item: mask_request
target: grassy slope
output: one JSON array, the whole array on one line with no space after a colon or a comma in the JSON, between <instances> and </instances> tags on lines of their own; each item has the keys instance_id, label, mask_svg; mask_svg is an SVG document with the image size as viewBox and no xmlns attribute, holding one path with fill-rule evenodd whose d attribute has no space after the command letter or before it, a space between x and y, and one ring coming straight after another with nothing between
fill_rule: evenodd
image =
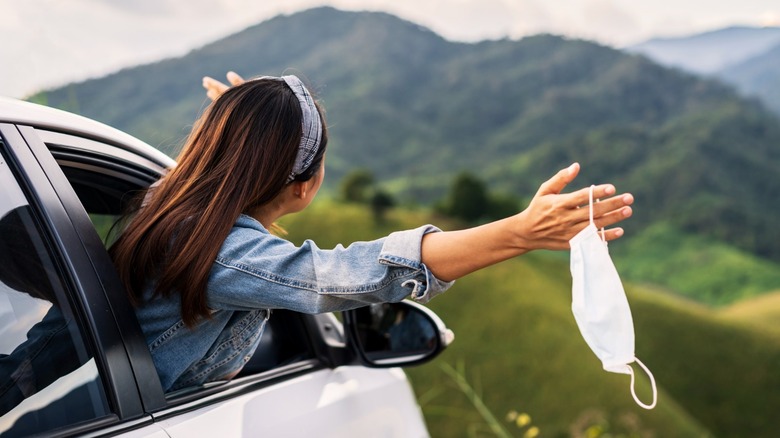
<instances>
[{"instance_id":1,"label":"grassy slope","mask_svg":"<svg viewBox=\"0 0 780 438\"><path fill-rule=\"evenodd\" d=\"M776 337L780 336L780 306L780 290L774 292L738 302L728 307L721 309L717 314L723 319L733 323L746 325L756 330L765 332Z\"/></svg>"},{"instance_id":2,"label":"grassy slope","mask_svg":"<svg viewBox=\"0 0 780 438\"><path fill-rule=\"evenodd\" d=\"M486 402L500 418L512 409L530 414L545 436L565 435L578 418L595 409L615 423L625 416L636 417L643 430L652 430L659 436L705 436L704 430L662 389L662 402L655 411L647 413L634 405L630 395L628 377L606 373L581 338L570 311L568 271L566 265L540 257L531 256L494 267L461 280L448 296L430 304L456 333L456 343L438 360L450 363L464 360L469 380L481 382ZM454 415L457 411L440 408L446 405L468 410L465 400L455 390L447 389L424 406L432 430L443 431L440 436L457 436L466 423L479 421L476 415ZM434 364L409 371L417 389L421 395L435 387L449 387L449 381ZM638 393L647 400L650 392L646 379L640 379ZM655 372L659 381L663 382L650 357L644 359Z\"/></svg>"},{"instance_id":3,"label":"grassy slope","mask_svg":"<svg viewBox=\"0 0 780 438\"><path fill-rule=\"evenodd\" d=\"M733 247L706 237L683 233L669 224L660 222L636 233L614 248L615 262L624 278L637 282L660 285L700 302L711 305L720 306L760 295L780 287L780 267L777 263L762 259Z\"/></svg>"},{"instance_id":4,"label":"grassy slope","mask_svg":"<svg viewBox=\"0 0 780 438\"><path fill-rule=\"evenodd\" d=\"M637 355L652 369L660 387L659 406L649 413L637 407L630 396L628 376L606 373L582 340L570 311L570 279L566 262L559 257L539 252L499 265L460 280L450 292L430 305L456 333L456 343L432 363L409 370L433 436L462 436L481 419L440 368L442 363L465 362L467 378L482 388L486 404L500 419L511 410L529 413L544 436L568 436L572 427L596 412L605 417L613 432L636 430L654 432L656 436L705 436L710 432L716 436L768 436L767 419L780 409L780 394L767 388L780 388L780 376L775 372L780 364L780 334L748 325L741 320L750 319L751 309L740 307L716 312L655 289L627 286L636 328ZM326 201L284 222L293 241L312 236L322 247L376 237L391 230L420 224L431 220L423 213L394 212L383 227L375 227L367 211L347 206L336 208ZM641 377L636 390L644 400L649 397L649 383ZM767 305L780 306L780 299L756 306L767 319L772 317Z\"/></svg>"}]
</instances>

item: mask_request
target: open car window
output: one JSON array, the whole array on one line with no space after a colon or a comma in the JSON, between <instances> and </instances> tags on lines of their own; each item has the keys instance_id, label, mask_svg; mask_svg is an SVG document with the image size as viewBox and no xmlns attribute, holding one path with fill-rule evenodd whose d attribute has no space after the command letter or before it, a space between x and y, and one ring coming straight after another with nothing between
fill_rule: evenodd
<instances>
[{"instance_id":1,"label":"open car window","mask_svg":"<svg viewBox=\"0 0 780 438\"><path fill-rule=\"evenodd\" d=\"M143 194L148 187L161 177L165 169L148 160L117 147L96 141L52 132L39 130L38 133L44 141L73 188L105 245L109 247L119 230L116 225L122 214L126 212L134 200Z\"/></svg>"},{"instance_id":2,"label":"open car window","mask_svg":"<svg viewBox=\"0 0 780 438\"><path fill-rule=\"evenodd\" d=\"M121 225L117 222L126 211L131 202L144 194L147 188L161 176L165 169L140 157L135 157L118 147L87 139L57 133L43 132L41 136L70 183L104 244L108 246L121 230ZM267 374L304 362L310 367L315 358L304 315L282 310L274 310L254 355L237 377L242 378ZM208 388L187 388L167 395L170 400L178 398L189 400L196 398L201 391L217 385L209 383Z\"/></svg>"}]
</instances>

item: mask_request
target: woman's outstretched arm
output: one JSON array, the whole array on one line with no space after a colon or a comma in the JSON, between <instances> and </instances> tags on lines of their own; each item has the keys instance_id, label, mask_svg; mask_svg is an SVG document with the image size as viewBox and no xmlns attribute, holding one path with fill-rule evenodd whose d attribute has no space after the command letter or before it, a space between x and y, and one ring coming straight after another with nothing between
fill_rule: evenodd
<instances>
[{"instance_id":1,"label":"woman's outstretched arm","mask_svg":"<svg viewBox=\"0 0 780 438\"><path fill-rule=\"evenodd\" d=\"M422 261L435 276L444 281L451 281L480 269L536 249L565 250L569 248L569 240L589 224L588 187L572 193L561 194L562 190L576 177L581 167L576 163L560 171L542 185L528 207L522 212L511 217L469 229L426 234L422 242ZM616 195L614 186L607 184L594 187L594 197L604 199L594 205L594 223L599 228L611 226L631 216L633 196L629 194ZM606 240L615 240L623 235L622 228L614 228L605 231Z\"/></svg>"}]
</instances>

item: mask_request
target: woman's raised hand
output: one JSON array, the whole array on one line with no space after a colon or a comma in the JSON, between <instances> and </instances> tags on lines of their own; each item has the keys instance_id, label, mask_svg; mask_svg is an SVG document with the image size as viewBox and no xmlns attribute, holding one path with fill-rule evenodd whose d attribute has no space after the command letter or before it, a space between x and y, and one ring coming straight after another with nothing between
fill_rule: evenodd
<instances>
[{"instance_id":1,"label":"woman's raised hand","mask_svg":"<svg viewBox=\"0 0 780 438\"><path fill-rule=\"evenodd\" d=\"M542 249L565 250L569 248L569 240L589 224L589 187L571 193L561 194L562 190L575 179L580 169L579 164L575 163L560 171L550 179L541 185L537 193L526 210L517 215L517 235L528 249ZM596 228L609 227L631 216L632 210L630 206L634 200L631 194L615 195L615 187L609 184L595 186L593 195L594 199L593 215ZM606 240L613 240L622 236L624 231L620 228L606 229L605 236Z\"/></svg>"},{"instance_id":2,"label":"woman's raised hand","mask_svg":"<svg viewBox=\"0 0 780 438\"><path fill-rule=\"evenodd\" d=\"M241 76L231 70L226 76L230 85L227 85L219 81L207 76L203 78L202 83L203 86L206 90L207 97L212 100L214 100L218 97L231 86L239 85L245 82L245 80Z\"/></svg>"}]
</instances>

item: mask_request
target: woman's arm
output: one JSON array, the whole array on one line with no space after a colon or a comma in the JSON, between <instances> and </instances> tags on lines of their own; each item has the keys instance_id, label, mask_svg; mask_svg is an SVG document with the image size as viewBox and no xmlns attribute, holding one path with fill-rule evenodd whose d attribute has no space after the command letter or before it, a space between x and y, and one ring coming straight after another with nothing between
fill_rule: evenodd
<instances>
[{"instance_id":1,"label":"woman's arm","mask_svg":"<svg viewBox=\"0 0 780 438\"><path fill-rule=\"evenodd\" d=\"M580 169L579 164L575 163L559 172L542 185L526 210L514 216L474 228L464 230L426 234L422 242L422 261L437 278L443 281L451 281L480 269L536 249L566 250L570 247L568 241L589 223L589 208L578 208L588 204L588 187L566 195L560 193L577 175ZM615 187L607 184L595 187L594 197L607 199L594 205L594 217L596 226L600 228L613 225L631 216L633 196L629 194L615 196ZM230 87L210 77L204 77L203 84L209 98L214 99ZM616 228L605 231L606 240L615 240L623 235L623 229ZM242 77L231 71L227 75L228 82L233 86L245 82Z\"/></svg>"},{"instance_id":2,"label":"woman's arm","mask_svg":"<svg viewBox=\"0 0 780 438\"><path fill-rule=\"evenodd\" d=\"M589 224L588 187L566 195L560 193L578 174L580 166L576 163L562 170L542 185L526 210L512 217L465 230L426 234L422 242L422 261L437 278L446 281L451 281L475 271L536 249L564 250L569 248L569 240ZM594 222L599 228L613 225L631 216L633 196L629 194L615 195L615 187L605 183L594 188L594 198L608 198L594 205ZM621 228L606 230L606 240L614 240L624 235Z\"/></svg>"}]
</instances>

